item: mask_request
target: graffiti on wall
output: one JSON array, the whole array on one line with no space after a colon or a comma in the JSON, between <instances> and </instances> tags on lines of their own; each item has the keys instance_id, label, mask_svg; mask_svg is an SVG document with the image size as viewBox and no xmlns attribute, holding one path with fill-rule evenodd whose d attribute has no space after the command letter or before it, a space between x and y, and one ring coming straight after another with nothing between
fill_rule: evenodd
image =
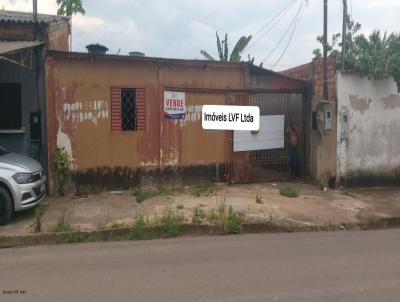
<instances>
[{"instance_id":1,"label":"graffiti on wall","mask_svg":"<svg viewBox=\"0 0 400 302\"><path fill-rule=\"evenodd\" d=\"M98 121L104 119L108 119L109 113L108 102L99 100L93 100L91 101L78 101L70 103L65 103L63 107L63 120L70 121L74 124L85 123L92 123L97 126Z\"/></svg>"}]
</instances>

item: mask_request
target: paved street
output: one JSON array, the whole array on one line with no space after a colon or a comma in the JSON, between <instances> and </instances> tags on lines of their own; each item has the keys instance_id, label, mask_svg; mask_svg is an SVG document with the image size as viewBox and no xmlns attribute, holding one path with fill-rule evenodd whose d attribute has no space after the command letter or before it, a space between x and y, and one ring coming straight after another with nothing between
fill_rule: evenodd
<instances>
[{"instance_id":1,"label":"paved street","mask_svg":"<svg viewBox=\"0 0 400 302\"><path fill-rule=\"evenodd\" d=\"M170 240L156 240L144 242L112 242L5 249L0 250L0 301L186 301L333 301L337 302L344 301L400 301L400 230L349 232L331 232L251 235L220 237L181 238Z\"/></svg>"}]
</instances>

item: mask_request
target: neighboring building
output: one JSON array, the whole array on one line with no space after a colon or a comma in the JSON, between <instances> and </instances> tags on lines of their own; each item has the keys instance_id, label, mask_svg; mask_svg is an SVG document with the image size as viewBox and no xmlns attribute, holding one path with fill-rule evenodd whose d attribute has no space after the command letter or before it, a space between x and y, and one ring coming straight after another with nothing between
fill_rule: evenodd
<instances>
[{"instance_id":1,"label":"neighboring building","mask_svg":"<svg viewBox=\"0 0 400 302\"><path fill-rule=\"evenodd\" d=\"M309 158L311 175L321 183L339 186L363 186L400 185L400 123L399 119L400 111L400 97L397 86L393 78L377 80L361 76L360 74L352 71L336 72L335 59L332 55L328 60L328 70L329 102L322 101L322 88L323 80L321 59L316 59L311 62L282 72L282 74L303 80L309 83L312 101L310 111L314 112L314 118L309 120L310 137Z\"/></svg>"},{"instance_id":2,"label":"neighboring building","mask_svg":"<svg viewBox=\"0 0 400 302\"><path fill-rule=\"evenodd\" d=\"M352 186L400 185L400 97L396 83L392 77L378 80L361 76L354 72L337 72L337 81L338 110L337 121L338 126L337 135L337 176L341 184Z\"/></svg>"},{"instance_id":3,"label":"neighboring building","mask_svg":"<svg viewBox=\"0 0 400 302\"><path fill-rule=\"evenodd\" d=\"M72 159L73 178L78 190L93 189L127 188L137 186L191 184L213 181L243 182L288 179L288 156L286 144L280 148L261 150L255 150L254 145L270 130L264 128L258 133L252 133L246 140L247 152L232 152L236 139L232 131L204 131L201 126L201 112L203 104L259 105L262 116L280 115L285 124L280 124L279 137L284 145L284 131L289 117L295 120L301 133L302 167L305 172L308 168L305 146L307 137L305 121L308 117L305 82L244 63L227 63L215 61L169 59L115 55L48 51L46 65L46 88L49 162L52 162L52 152L56 146L65 147ZM164 97L180 91L177 96L185 100L185 115L178 119L169 119L164 110ZM54 190L54 177L50 172L50 188Z\"/></svg>"},{"instance_id":4,"label":"neighboring building","mask_svg":"<svg viewBox=\"0 0 400 302\"><path fill-rule=\"evenodd\" d=\"M19 12L0 10L0 144L9 149L33 157L41 162L47 168L46 123L44 85L44 62L46 49L69 50L70 25L69 18L63 17L39 14L37 23L35 24L32 13Z\"/></svg>"},{"instance_id":5,"label":"neighboring building","mask_svg":"<svg viewBox=\"0 0 400 302\"><path fill-rule=\"evenodd\" d=\"M71 32L70 19L67 17L42 14L38 14L38 22L35 29L35 25L32 13L12 11L0 10L0 40L7 41L31 41L38 40L44 42L47 49L67 51L71 49L69 44ZM36 34L33 33L36 29Z\"/></svg>"}]
</instances>

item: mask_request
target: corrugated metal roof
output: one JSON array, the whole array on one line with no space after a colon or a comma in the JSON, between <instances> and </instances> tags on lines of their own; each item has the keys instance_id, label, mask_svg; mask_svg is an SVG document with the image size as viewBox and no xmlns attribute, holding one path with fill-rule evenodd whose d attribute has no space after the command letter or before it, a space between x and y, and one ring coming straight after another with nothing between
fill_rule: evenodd
<instances>
[{"instance_id":1,"label":"corrugated metal roof","mask_svg":"<svg viewBox=\"0 0 400 302\"><path fill-rule=\"evenodd\" d=\"M0 22L24 23L32 23L34 22L32 13L25 12L15 11L0 10ZM69 18L68 17L52 15L44 14L38 14L38 22L41 23L51 23L68 22Z\"/></svg>"},{"instance_id":2,"label":"corrugated metal roof","mask_svg":"<svg viewBox=\"0 0 400 302\"><path fill-rule=\"evenodd\" d=\"M167 58L160 57L138 56L120 55L114 54L96 54L84 52L72 52L52 50L48 50L47 53L48 55L56 57L73 58L89 58L93 57L98 58L122 60L129 60L141 62L161 62L198 64L226 65L235 66L246 66L250 64L246 62L229 62L213 61L198 59Z\"/></svg>"},{"instance_id":3,"label":"corrugated metal roof","mask_svg":"<svg viewBox=\"0 0 400 302\"><path fill-rule=\"evenodd\" d=\"M44 42L38 41L17 41L13 42L5 41L0 41L0 55L12 52L17 50L34 47L39 45L43 43Z\"/></svg>"},{"instance_id":4,"label":"corrugated metal roof","mask_svg":"<svg viewBox=\"0 0 400 302\"><path fill-rule=\"evenodd\" d=\"M198 65L233 66L244 66L249 67L250 73L267 74L281 77L289 79L293 81L304 83L304 81L288 76L286 76L277 72L253 65L248 62L229 62L215 61L200 59L165 58L161 57L137 56L122 55L112 54L96 54L84 52L73 52L53 50L48 50L47 55L55 57L68 58L99 58L121 60L129 60L139 62L153 62L168 63L191 64Z\"/></svg>"}]
</instances>

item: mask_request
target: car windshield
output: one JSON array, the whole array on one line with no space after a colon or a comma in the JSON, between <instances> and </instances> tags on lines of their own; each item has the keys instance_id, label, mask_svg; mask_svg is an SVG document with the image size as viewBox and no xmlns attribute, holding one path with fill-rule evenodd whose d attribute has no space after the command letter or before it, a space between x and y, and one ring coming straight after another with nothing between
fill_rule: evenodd
<instances>
[{"instance_id":1,"label":"car windshield","mask_svg":"<svg viewBox=\"0 0 400 302\"><path fill-rule=\"evenodd\" d=\"M0 147L0 156L1 156L5 155L9 153L9 151L8 151L4 148L1 146Z\"/></svg>"}]
</instances>

